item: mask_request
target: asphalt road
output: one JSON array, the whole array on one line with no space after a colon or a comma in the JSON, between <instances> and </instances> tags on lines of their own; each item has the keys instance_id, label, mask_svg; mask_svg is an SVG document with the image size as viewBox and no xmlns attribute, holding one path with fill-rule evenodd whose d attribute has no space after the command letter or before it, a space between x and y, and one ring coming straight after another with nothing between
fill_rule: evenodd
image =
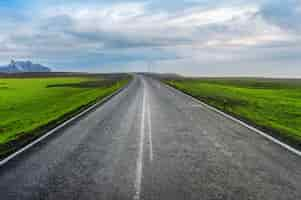
<instances>
[{"instance_id":1,"label":"asphalt road","mask_svg":"<svg viewBox=\"0 0 301 200\"><path fill-rule=\"evenodd\" d=\"M215 200L222 199L241 200L245 199L296 200L301 199L301 158L248 129L214 112L154 80L140 76L136 78L128 87L105 104L67 128L60 131L46 140L32 148L0 168L0 200L33 199L82 199L86 200L93 199L141 199L145 200L152 199L176 200L195 199L210 199Z\"/></svg>"}]
</instances>

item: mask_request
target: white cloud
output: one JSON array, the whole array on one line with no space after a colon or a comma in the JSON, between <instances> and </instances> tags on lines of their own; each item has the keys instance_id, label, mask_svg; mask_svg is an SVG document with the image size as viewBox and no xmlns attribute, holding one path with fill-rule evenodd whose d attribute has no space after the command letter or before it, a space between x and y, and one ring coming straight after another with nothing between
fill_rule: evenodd
<instances>
[{"instance_id":1,"label":"white cloud","mask_svg":"<svg viewBox=\"0 0 301 200\"><path fill-rule=\"evenodd\" d=\"M259 9L255 6L246 6L244 7L238 7L218 8L209 10L195 9L190 10L190 11L191 12L186 15L176 17L175 19L170 21L169 24L171 24L177 26L185 26L183 27L192 26L196 26L214 24L218 24L227 22L227 21L235 19L235 18L239 18L240 20L244 20L250 16L254 15L258 10Z\"/></svg>"},{"instance_id":2,"label":"white cloud","mask_svg":"<svg viewBox=\"0 0 301 200\"><path fill-rule=\"evenodd\" d=\"M240 4L231 3L212 6L196 6L179 10L155 9L151 6L151 2L141 3L126 2L122 3L102 5L98 4L88 5L81 4L67 5L55 5L35 11L29 16L30 20L12 23L0 21L3 30L0 34L0 59L10 60L9 56L19 58L37 58L44 61L55 64L54 59L59 63L74 63L83 58L90 59L96 59L100 54L99 65L103 62L107 64L116 62L116 57L123 59L124 64L131 62L142 62L146 60L156 60L163 65L167 63L174 63L170 60L180 63L179 59L187 63L194 62L194 66L205 64L238 63L243 64L243 60L248 61L257 58L256 62L267 60L256 52L262 52L270 55L268 59L273 59L273 55L277 55L277 50L286 47L284 54L292 54L297 50L292 46L301 45L299 34L283 28L281 21L270 10L264 9L267 5L256 2ZM291 17L295 16L298 12L298 8ZM288 55L282 59L288 59ZM12 28L17 26L17 30ZM268 50L271 46L273 50ZM290 6L287 11L291 10Z\"/></svg>"}]
</instances>

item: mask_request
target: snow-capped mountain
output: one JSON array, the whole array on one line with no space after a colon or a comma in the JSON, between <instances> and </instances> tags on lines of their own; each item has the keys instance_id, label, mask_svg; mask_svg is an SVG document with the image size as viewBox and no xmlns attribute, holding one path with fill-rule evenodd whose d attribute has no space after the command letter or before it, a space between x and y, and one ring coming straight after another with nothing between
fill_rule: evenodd
<instances>
[{"instance_id":1,"label":"snow-capped mountain","mask_svg":"<svg viewBox=\"0 0 301 200\"><path fill-rule=\"evenodd\" d=\"M22 62L24 61L16 61L12 60L10 64L6 66L0 66L0 72L5 73L16 73L33 72L50 72L51 70L50 68L43 66L39 64L33 64L32 62L28 61Z\"/></svg>"}]
</instances>

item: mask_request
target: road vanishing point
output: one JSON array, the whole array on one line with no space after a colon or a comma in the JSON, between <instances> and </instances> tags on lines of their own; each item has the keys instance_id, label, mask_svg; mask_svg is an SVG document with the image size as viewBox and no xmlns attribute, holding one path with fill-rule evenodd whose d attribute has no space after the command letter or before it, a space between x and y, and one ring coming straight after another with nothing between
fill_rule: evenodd
<instances>
[{"instance_id":1,"label":"road vanishing point","mask_svg":"<svg viewBox=\"0 0 301 200\"><path fill-rule=\"evenodd\" d=\"M106 200L208 200L265 200L301 200L301 157L297 155L248 128L216 112L154 79L141 75L135 75L134 79L128 86L109 101L83 117L40 142L0 167L0 200L25 200L46 199L57 200L61 199Z\"/></svg>"}]
</instances>

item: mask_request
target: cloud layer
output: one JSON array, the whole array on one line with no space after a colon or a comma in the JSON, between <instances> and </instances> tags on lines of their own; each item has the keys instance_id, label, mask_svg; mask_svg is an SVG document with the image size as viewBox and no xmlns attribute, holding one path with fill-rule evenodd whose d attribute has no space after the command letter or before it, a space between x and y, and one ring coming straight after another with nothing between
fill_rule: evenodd
<instances>
[{"instance_id":1,"label":"cloud layer","mask_svg":"<svg viewBox=\"0 0 301 200\"><path fill-rule=\"evenodd\" d=\"M88 1L84 4L74 0L62 2L49 0L42 3L31 1L27 5L15 1L16 5L0 5L3 15L0 20L0 62L7 62L10 58L21 59L31 59L35 61L55 66L57 70L90 71L144 71L149 63L152 63L154 70L162 72L178 72L190 75L228 75L301 76L301 59L299 55L301 48L300 32L301 6L300 0L276 1L269 0L255 1L189 1L181 2L167 1L163 4L158 1L113 1L106 3L97 3L100 1Z\"/></svg>"}]
</instances>

